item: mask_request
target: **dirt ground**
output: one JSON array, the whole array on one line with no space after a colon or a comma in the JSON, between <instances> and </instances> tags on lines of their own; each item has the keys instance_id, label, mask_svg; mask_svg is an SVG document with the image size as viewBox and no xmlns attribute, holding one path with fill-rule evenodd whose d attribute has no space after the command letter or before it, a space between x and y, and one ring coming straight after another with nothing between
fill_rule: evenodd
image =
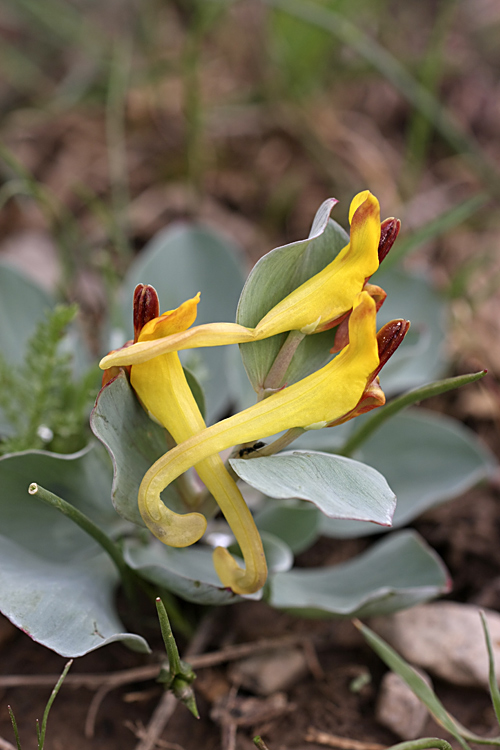
<instances>
[{"instance_id":1,"label":"dirt ground","mask_svg":"<svg viewBox=\"0 0 500 750\"><path fill-rule=\"evenodd\" d=\"M187 135L186 70L178 63L189 36L189 14L180 2L165 2L136 47L131 64L136 72L121 101L122 124L104 100L105 80L97 78L87 48L56 43L40 35L27 15L0 17L0 36L24 49L38 67L38 76L28 67L20 85L14 75L0 80L1 138L26 170L56 198L56 211L45 213L36 201L10 200L0 215L0 254L31 270L48 289L61 284L59 245L66 253L65 297L80 304L89 331L103 323L106 306L105 272L121 273L129 260L159 230L177 218L196 218L225 231L245 249L250 264L273 246L305 237L315 210L326 197L334 194L346 206L353 193L368 186L380 199L385 215L403 212L406 230L423 225L435 215L484 188L476 172L434 133L411 185L408 181L405 134L412 122L412 109L387 80L354 60L352 51L337 42L331 62L338 74L298 96L279 77L269 46L265 6L253 1L239 2L207 34L199 52L197 82L202 129ZM399 740L376 722L373 712L384 667L348 621L304 621L251 602L209 612L189 610L198 625L199 655L221 652L217 665L197 667L196 693L201 716L197 722L182 705L176 707L155 746L169 750L250 750L254 736L261 734L270 750L317 750L316 731L350 740L333 746L346 750L378 750ZM498 272L498 214L489 207L473 221L423 246L410 262L429 271L439 287L460 281L462 297L452 299L448 350L453 374L489 367L489 386L475 386L431 404L474 427L500 459L498 432L499 302L486 281ZM134 673L109 691L109 675L148 666L149 660L115 644L77 660L53 706L48 725L46 750L144 750L141 736L157 706L165 706L161 686ZM442 557L454 578L451 599L500 610L499 487L483 486L422 516L414 526ZM498 91L494 71L500 60L489 30L500 21L494 2L464 3L447 36L441 76L437 83L441 96L492 163L498 159ZM17 718L23 750L37 748L35 725L65 661L0 619L0 750L13 748L14 739L6 707L11 704ZM233 646L248 643L248 652L262 653L262 639L272 639L272 651L291 640L305 652L308 672L278 696L257 699L238 685ZM382 43L417 72L436 19L436 2L418 3L418 25L408 3L387 3L377 29ZM450 711L472 730L484 735L495 733L494 713L486 693L435 682L436 691ZM347 559L362 549L366 542L321 540L298 560L300 565ZM89 19L123 24L130 23L110 1L92 9ZM77 82L91 76L90 90L67 103L64 85L71 73ZM99 674L91 688L74 684L86 673ZM447 737L430 719L422 735ZM360 674L370 677L357 692L351 685ZM146 635L159 651L161 643L146 628ZM130 248L122 253L117 248L124 236ZM21 676L26 683L14 687L12 676ZM65 222L65 211L75 219L76 227ZM370 12L361 22L372 29ZM467 265L480 256L483 265Z\"/></svg>"},{"instance_id":2,"label":"dirt ground","mask_svg":"<svg viewBox=\"0 0 500 750\"><path fill-rule=\"evenodd\" d=\"M395 744L399 739L375 721L375 703L385 667L368 648L349 620L308 621L277 612L261 603L250 602L206 613L199 624L204 633L203 653L221 654L222 663L197 669L196 694L201 717L198 721L179 703L154 747L189 750L248 749L255 747L251 739L260 734L271 750L315 750L326 745L313 741L315 731L349 741L335 746L363 750ZM136 655L120 645L113 645L75 661L66 682L56 700L48 724L47 747L56 750L132 750L140 747L141 734L162 699L162 688L152 679L142 680L132 674L124 683L107 691L103 686L111 674L144 666L154 658ZM500 514L497 492L485 486L424 515L416 527L442 555L454 578L454 588L449 598L500 610L500 555L497 542ZM3 620L1 632L0 737L14 741L6 707L11 704L18 721L23 750L36 749L35 720L41 718L51 687L33 685L40 676L51 675L50 682L62 671L65 660L37 644ZM261 698L238 686L238 672L232 649L237 644L248 644L248 653L276 652L281 645L290 645L290 639L306 652L308 672L279 694ZM484 691L456 687L438 680L434 682L436 691L452 714L469 728L484 736L494 736L496 723L488 695ZM305 565L334 553L340 559L350 557L365 544L321 539L298 563ZM101 675L99 683L91 688L71 684L85 673ZM422 736L450 737L429 718ZM17 687L2 687L2 677L22 674L27 684ZM359 691L353 691L352 682L362 674L370 678ZM152 630L149 640L159 652L161 645Z\"/></svg>"}]
</instances>

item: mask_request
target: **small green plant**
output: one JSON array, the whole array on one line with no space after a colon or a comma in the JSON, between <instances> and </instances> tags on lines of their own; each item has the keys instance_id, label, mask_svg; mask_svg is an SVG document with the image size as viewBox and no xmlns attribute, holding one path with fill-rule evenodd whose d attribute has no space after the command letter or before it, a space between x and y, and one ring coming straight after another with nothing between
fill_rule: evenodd
<instances>
[{"instance_id":1,"label":"small green plant","mask_svg":"<svg viewBox=\"0 0 500 750\"><path fill-rule=\"evenodd\" d=\"M23 363L18 366L9 363L0 352L0 408L7 426L0 440L0 455L36 449L49 449L55 452L72 453L85 446L89 436L86 420L92 397L92 390L96 382L95 372L91 371L82 379L77 380L73 371L71 353L64 351L61 345L66 329L74 320L78 309L76 305L58 305L46 312L28 343Z\"/></svg>"},{"instance_id":2,"label":"small green plant","mask_svg":"<svg viewBox=\"0 0 500 750\"><path fill-rule=\"evenodd\" d=\"M36 719L37 745L37 750L44 750L47 724L49 713L53 703L73 662L70 659L65 666L63 671L48 700L45 708L41 724ZM18 728L14 713L12 707L8 706L9 713L13 729L17 747L17 750L22 750Z\"/></svg>"}]
</instances>

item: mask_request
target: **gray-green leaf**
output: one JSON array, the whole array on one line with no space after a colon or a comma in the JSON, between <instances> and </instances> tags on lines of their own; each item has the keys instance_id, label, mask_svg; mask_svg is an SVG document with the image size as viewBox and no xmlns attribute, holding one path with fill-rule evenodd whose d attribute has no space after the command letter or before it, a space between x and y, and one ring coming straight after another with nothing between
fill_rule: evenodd
<instances>
[{"instance_id":1,"label":"gray-green leaf","mask_svg":"<svg viewBox=\"0 0 500 750\"><path fill-rule=\"evenodd\" d=\"M449 576L441 560L414 531L403 531L392 535L376 544L366 552L342 564L313 569L296 569L273 576L270 585L269 604L278 608L309 616L333 616L346 617L385 614L409 607L432 598L449 590L450 582Z\"/></svg>"},{"instance_id":2,"label":"gray-green leaf","mask_svg":"<svg viewBox=\"0 0 500 750\"><path fill-rule=\"evenodd\" d=\"M312 502L328 517L369 521L390 527L396 503L396 497L383 476L373 468L357 461L340 456L312 451L285 452L275 456L251 459L230 459L231 465L240 478L266 495L279 499L296 498Z\"/></svg>"},{"instance_id":3,"label":"gray-green leaf","mask_svg":"<svg viewBox=\"0 0 500 750\"><path fill-rule=\"evenodd\" d=\"M118 578L115 566L105 554L99 554L89 559L76 562L55 562L34 554L6 537L0 535L0 608L4 615L36 641L65 657L77 657L116 641L121 641L134 650L144 652L149 652L148 644L141 636L126 632L116 613L114 599Z\"/></svg>"},{"instance_id":4,"label":"gray-green leaf","mask_svg":"<svg viewBox=\"0 0 500 750\"><path fill-rule=\"evenodd\" d=\"M245 326L254 327L269 310L305 281L320 271L334 259L338 253L349 241L349 236L337 223L329 219L330 213L336 203L335 199L328 199L319 207L308 239L276 248L259 260L248 277L240 297L237 314L237 322ZM287 384L295 382L324 364L330 356L329 351L333 343L335 330L306 337L299 346L286 376ZM254 390L259 390L284 340L286 333L258 342L240 345L243 361Z\"/></svg>"}]
</instances>

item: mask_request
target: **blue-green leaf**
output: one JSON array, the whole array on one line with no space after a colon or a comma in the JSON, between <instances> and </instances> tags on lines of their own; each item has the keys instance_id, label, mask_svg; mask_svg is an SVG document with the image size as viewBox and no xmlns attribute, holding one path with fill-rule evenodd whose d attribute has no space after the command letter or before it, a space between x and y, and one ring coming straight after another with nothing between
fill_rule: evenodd
<instances>
[{"instance_id":1,"label":"blue-green leaf","mask_svg":"<svg viewBox=\"0 0 500 750\"><path fill-rule=\"evenodd\" d=\"M377 328L393 319L404 318L411 321L411 328L397 352L384 367L380 376L382 387L387 394L398 393L437 379L443 374L446 364L444 345L445 306L443 297L432 286L426 278L397 269L384 271L383 264L371 281L381 286L388 295L377 317Z\"/></svg>"},{"instance_id":2,"label":"blue-green leaf","mask_svg":"<svg viewBox=\"0 0 500 750\"><path fill-rule=\"evenodd\" d=\"M18 627L28 634L34 640L66 657L77 657L116 641L121 641L134 650L144 652L149 652L148 644L141 636L126 632L115 611L114 596L118 581L118 575L114 565L106 555L99 554L89 559L70 562L61 560L57 562L35 554L4 536L0 536L0 610Z\"/></svg>"},{"instance_id":3,"label":"blue-green leaf","mask_svg":"<svg viewBox=\"0 0 500 750\"><path fill-rule=\"evenodd\" d=\"M54 306L54 300L42 289L18 271L8 265L0 264L0 320L4 321L0 329L0 350L7 361L14 363L20 363L23 359L27 342L35 331L36 326L47 310Z\"/></svg>"},{"instance_id":4,"label":"blue-green leaf","mask_svg":"<svg viewBox=\"0 0 500 750\"><path fill-rule=\"evenodd\" d=\"M80 559L96 552L99 548L94 541L70 520L35 497L28 495L28 487L31 482L37 482L50 491L63 497L95 522L110 535L116 535L129 527L113 510L110 500L111 474L109 465L95 444L93 448L88 448L75 454L62 455L41 451L28 451L3 456L0 460L0 527L2 534L34 553L53 561L64 561Z\"/></svg>"},{"instance_id":5,"label":"blue-green leaf","mask_svg":"<svg viewBox=\"0 0 500 750\"><path fill-rule=\"evenodd\" d=\"M237 323L253 328L267 312L297 287L320 271L334 259L338 253L349 241L348 234L336 223L328 218L336 202L333 198L322 203L316 215L308 239L276 248L260 259L251 272L242 291L237 312ZM324 364L330 356L329 351L332 346L335 330L307 337L302 341L286 374L287 384L295 382ZM264 380L287 334L281 334L259 342L243 344L240 348L244 364L253 387L257 391Z\"/></svg>"},{"instance_id":6,"label":"blue-green leaf","mask_svg":"<svg viewBox=\"0 0 500 750\"><path fill-rule=\"evenodd\" d=\"M295 555L310 547L318 537L320 533L320 514L317 508L311 503L295 500L280 500L271 499L266 501L265 505L255 516L256 525L261 532L267 532L282 539Z\"/></svg>"},{"instance_id":7,"label":"blue-green leaf","mask_svg":"<svg viewBox=\"0 0 500 750\"><path fill-rule=\"evenodd\" d=\"M366 441L356 456L384 475L397 496L397 505L393 520L393 528L405 525L428 509L453 498L469 489L482 480L490 476L496 465L494 457L471 430L452 418L421 408L413 408L396 416L384 424ZM375 533L381 530L371 524L324 518L321 521L322 533L335 537L356 537ZM302 436L300 440L301 447L308 445L315 449L334 450L339 447L333 430L322 430Z\"/></svg>"},{"instance_id":8,"label":"blue-green leaf","mask_svg":"<svg viewBox=\"0 0 500 750\"><path fill-rule=\"evenodd\" d=\"M362 520L390 526L396 503L396 497L383 476L371 467L352 459L313 451L292 451L282 453L276 456L248 459L231 459L230 464L239 477L264 494L279 499L294 498L311 501L327 516L337 518Z\"/></svg>"},{"instance_id":9,"label":"blue-green leaf","mask_svg":"<svg viewBox=\"0 0 500 750\"><path fill-rule=\"evenodd\" d=\"M163 587L186 600L205 605L216 605L229 604L243 600L229 589L223 587L215 571L212 561L212 549L201 545L184 548L167 547L156 540L152 540L146 546L136 541L127 541L124 550L124 557L129 566L150 582Z\"/></svg>"},{"instance_id":10,"label":"blue-green leaf","mask_svg":"<svg viewBox=\"0 0 500 750\"><path fill-rule=\"evenodd\" d=\"M269 602L271 606L307 616L330 616L347 617L385 614L409 607L432 598L449 590L449 577L443 563L416 533L405 531L394 534L376 544L366 552L353 559L339 565L312 569L296 569L273 576L270 582Z\"/></svg>"}]
</instances>

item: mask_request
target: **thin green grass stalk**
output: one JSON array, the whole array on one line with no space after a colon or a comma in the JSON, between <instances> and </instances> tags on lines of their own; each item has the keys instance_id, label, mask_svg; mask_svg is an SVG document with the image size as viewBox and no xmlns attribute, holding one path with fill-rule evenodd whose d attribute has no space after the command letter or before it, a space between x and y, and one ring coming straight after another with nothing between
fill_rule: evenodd
<instances>
[{"instance_id":1,"label":"thin green grass stalk","mask_svg":"<svg viewBox=\"0 0 500 750\"><path fill-rule=\"evenodd\" d=\"M472 732L465 727L447 711L433 690L421 676L387 643L366 626L362 624L359 620L355 619L353 623L361 633L370 646L392 671L401 677L416 696L426 707L437 722L451 734L460 744L464 750L470 750L468 742L483 745L500 746L500 737L484 738Z\"/></svg>"},{"instance_id":2,"label":"thin green grass stalk","mask_svg":"<svg viewBox=\"0 0 500 750\"><path fill-rule=\"evenodd\" d=\"M182 62L184 91L184 107L186 142L187 173L192 186L197 193L200 189L204 163L203 138L203 114L199 73L199 69L201 62L201 50L204 28L204 0L193 0L191 14L191 22L186 35L185 49Z\"/></svg>"},{"instance_id":3,"label":"thin green grass stalk","mask_svg":"<svg viewBox=\"0 0 500 750\"><path fill-rule=\"evenodd\" d=\"M279 8L308 23L316 25L328 31L354 50L392 84L406 100L431 122L435 129L452 148L467 159L469 166L479 177L488 189L496 198L500 198L500 173L485 155L474 137L464 131L451 113L425 87L421 85L395 57L348 19L339 13L304 0L261 0L272 7Z\"/></svg>"},{"instance_id":4,"label":"thin green grass stalk","mask_svg":"<svg viewBox=\"0 0 500 750\"><path fill-rule=\"evenodd\" d=\"M437 18L431 33L427 51L420 70L420 83L432 96L436 97L443 70L443 52L446 39L457 5L456 0L448 0L438 5ZM402 172L404 179L404 186L408 194L412 194L421 174L433 129L431 121L417 108L414 112L408 130L407 144L406 165Z\"/></svg>"},{"instance_id":5,"label":"thin green grass stalk","mask_svg":"<svg viewBox=\"0 0 500 750\"><path fill-rule=\"evenodd\" d=\"M0 140L0 163L2 159L15 176L16 182L16 191L12 195L21 194L29 196L36 202L50 226L57 242L63 277L63 286L67 287L75 272L75 248L79 248L82 239L77 221L61 202L43 185L36 180L33 176L16 157L10 149Z\"/></svg>"},{"instance_id":6,"label":"thin green grass stalk","mask_svg":"<svg viewBox=\"0 0 500 750\"><path fill-rule=\"evenodd\" d=\"M48 80L46 76L39 65L34 62L25 54L21 50L19 45L10 44L4 35L0 48L0 67L2 74L13 87L22 92L31 91L34 87L41 88L46 87Z\"/></svg>"},{"instance_id":7,"label":"thin green grass stalk","mask_svg":"<svg viewBox=\"0 0 500 750\"><path fill-rule=\"evenodd\" d=\"M47 722L50 710L55 699L70 668L74 660L70 660L66 664L62 673L50 696L46 705L42 721L41 728L39 728L37 722L37 733L39 730L38 739L38 750L43 750L44 746L46 732Z\"/></svg>"},{"instance_id":8,"label":"thin green grass stalk","mask_svg":"<svg viewBox=\"0 0 500 750\"><path fill-rule=\"evenodd\" d=\"M77 508L58 496L42 487L36 483L31 483L28 489L28 493L39 498L59 511L68 517L88 534L100 545L113 561L121 577L126 594L131 599L135 597L134 579L135 577L133 572L126 563L120 548L115 544L107 534L90 519Z\"/></svg>"},{"instance_id":9,"label":"thin green grass stalk","mask_svg":"<svg viewBox=\"0 0 500 750\"><path fill-rule=\"evenodd\" d=\"M445 740L432 737L428 738L424 738L407 741L396 744L386 750L429 750L436 747L439 750L453 750L451 744Z\"/></svg>"},{"instance_id":10,"label":"thin green grass stalk","mask_svg":"<svg viewBox=\"0 0 500 750\"><path fill-rule=\"evenodd\" d=\"M489 685L491 698L498 724L500 725L500 692L497 681L493 651L490 635L485 615L481 610L480 615L486 643L488 655L489 667Z\"/></svg>"},{"instance_id":11,"label":"thin green grass stalk","mask_svg":"<svg viewBox=\"0 0 500 750\"><path fill-rule=\"evenodd\" d=\"M338 453L344 456L350 456L378 429L389 419L404 409L425 399L447 392L476 381L485 376L486 370L479 372L441 380L413 389L394 399L379 409L373 412L351 435Z\"/></svg>"},{"instance_id":12,"label":"thin green grass stalk","mask_svg":"<svg viewBox=\"0 0 500 750\"><path fill-rule=\"evenodd\" d=\"M106 107L106 122L107 144L111 191L114 219L112 226L114 230L114 240L117 248L126 259L131 255L131 247L128 239L127 222L128 207L130 202L128 180L125 127L125 119L126 101L130 77L132 57L132 43L130 37L125 35L115 41L109 77L107 102Z\"/></svg>"},{"instance_id":13,"label":"thin green grass stalk","mask_svg":"<svg viewBox=\"0 0 500 750\"><path fill-rule=\"evenodd\" d=\"M9 704L8 710L16 742L17 750L22 750L16 719L12 709Z\"/></svg>"},{"instance_id":14,"label":"thin green grass stalk","mask_svg":"<svg viewBox=\"0 0 500 750\"><path fill-rule=\"evenodd\" d=\"M24 15L26 19L34 24L38 33L42 30L49 38L52 44L56 41L66 46L69 42L72 46L79 45L88 50L94 50L99 43L104 49L106 40L97 25L90 22L87 15L79 11L70 4L59 0L44 0L42 4L37 0L7 0L7 4L18 14Z\"/></svg>"}]
</instances>

